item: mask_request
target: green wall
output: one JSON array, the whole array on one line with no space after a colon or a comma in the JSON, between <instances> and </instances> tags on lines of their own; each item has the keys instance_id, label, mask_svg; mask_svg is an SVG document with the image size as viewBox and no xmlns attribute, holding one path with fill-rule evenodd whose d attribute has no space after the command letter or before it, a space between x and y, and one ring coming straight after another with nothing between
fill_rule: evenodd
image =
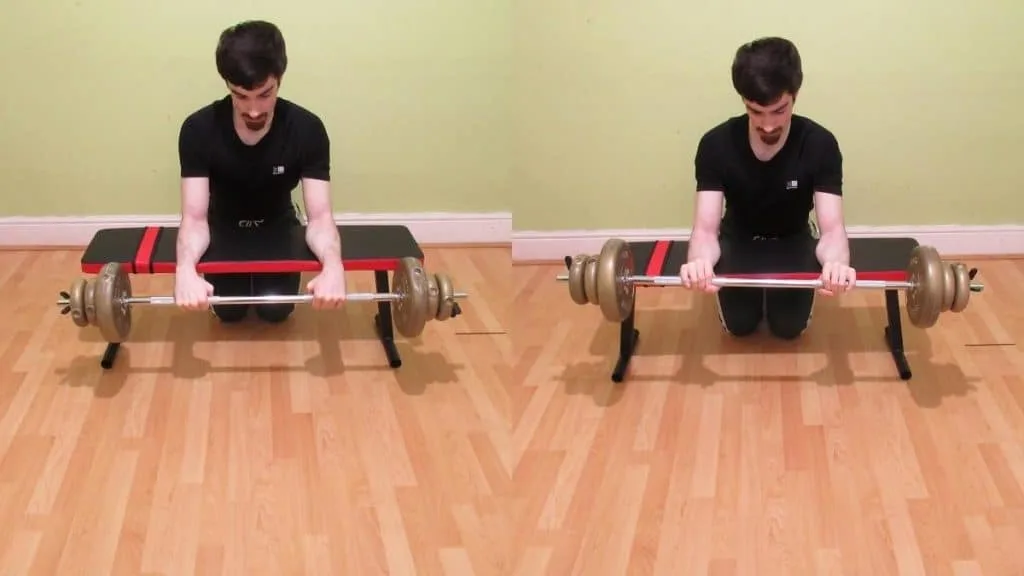
<instances>
[{"instance_id":1,"label":"green wall","mask_svg":"<svg viewBox=\"0 0 1024 576\"><path fill-rule=\"evenodd\" d=\"M1021 168L1024 163L1024 57L1024 3L1007 0L912 0L833 2L804 0L684 2L670 0L581 2L526 0L518 30L520 137L514 225L516 230L689 227L692 213L694 151L703 132L729 115L742 114L743 106L731 86L729 66L737 46L758 36L782 35L795 41L804 60L805 82L795 110L818 120L837 134L845 161L848 224L877 225L924 224L986 224L1024 222Z\"/></svg>"},{"instance_id":2,"label":"green wall","mask_svg":"<svg viewBox=\"0 0 1024 576\"><path fill-rule=\"evenodd\" d=\"M171 214L178 212L177 133L186 114L227 93L215 70L214 51L220 30L238 21L256 18L271 20L280 26L288 46L289 65L280 94L315 111L324 119L332 139L335 209L355 212L508 211L511 185L508 175L510 148L510 9L503 3L471 0L355 2L242 0L161 2L62 2L9 2L0 19L0 53L4 53L0 148L9 169L2 179L6 193L0 199L0 215Z\"/></svg>"},{"instance_id":3,"label":"green wall","mask_svg":"<svg viewBox=\"0 0 1024 576\"><path fill-rule=\"evenodd\" d=\"M168 214L177 211L176 132L185 114L225 93L213 66L213 48L221 28L243 19L263 18L278 22L286 36L291 62L281 94L320 113L332 134L337 210L360 212L513 211L515 229L686 227L691 215L694 146L705 129L743 109L729 82L729 64L737 45L760 35L782 35L795 40L804 58L806 80L796 108L836 132L846 159L849 224L992 224L1024 221L1024 206L1018 177L1024 153L1024 125L1019 96L1024 93L1023 4L1007 0L826 3L811 0L701 3L658 0L639 2L541 0L330 2L308 0L201 3L67 3L45 0L6 8L0 27L4 80L0 146L7 163L0 215Z\"/></svg>"}]
</instances>

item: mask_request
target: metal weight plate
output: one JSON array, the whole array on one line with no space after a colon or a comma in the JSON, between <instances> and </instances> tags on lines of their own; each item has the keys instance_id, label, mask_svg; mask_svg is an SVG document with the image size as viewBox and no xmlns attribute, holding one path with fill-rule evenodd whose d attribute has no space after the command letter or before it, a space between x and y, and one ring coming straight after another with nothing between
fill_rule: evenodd
<instances>
[{"instance_id":1,"label":"metal weight plate","mask_svg":"<svg viewBox=\"0 0 1024 576\"><path fill-rule=\"evenodd\" d=\"M87 323L91 325L96 323L96 310L94 297L95 289L95 283L91 281L87 281L83 293L83 309Z\"/></svg>"},{"instance_id":2,"label":"metal weight plate","mask_svg":"<svg viewBox=\"0 0 1024 576\"><path fill-rule=\"evenodd\" d=\"M132 321L130 305L124 303L124 299L131 297L132 292L129 276L120 263L112 262L104 265L94 281L93 298L96 313L95 322L103 338L110 343L120 343L125 341L130 334Z\"/></svg>"},{"instance_id":3,"label":"metal weight plate","mask_svg":"<svg viewBox=\"0 0 1024 576\"><path fill-rule=\"evenodd\" d=\"M445 274L437 273L435 277L439 292L439 306L437 311L436 320L443 321L451 319L454 307L454 287L449 277Z\"/></svg>"},{"instance_id":4,"label":"metal weight plate","mask_svg":"<svg viewBox=\"0 0 1024 576\"><path fill-rule=\"evenodd\" d=\"M427 276L419 260L413 257L407 257L401 259L393 277L394 291L400 297L392 305L395 325L400 334L408 338L413 338L421 334L429 317L433 316L435 311L429 309L430 304L429 283Z\"/></svg>"},{"instance_id":5,"label":"metal weight plate","mask_svg":"<svg viewBox=\"0 0 1024 576\"><path fill-rule=\"evenodd\" d=\"M440 300L439 289L435 275L427 274L428 288L428 303L429 317L435 317L439 312Z\"/></svg>"},{"instance_id":6,"label":"metal weight plate","mask_svg":"<svg viewBox=\"0 0 1024 576\"><path fill-rule=\"evenodd\" d=\"M599 292L597 288L597 279L598 261L597 256L589 255L583 272L585 292L587 299L590 304L599 305L600 299Z\"/></svg>"},{"instance_id":7,"label":"metal weight plate","mask_svg":"<svg viewBox=\"0 0 1024 576\"><path fill-rule=\"evenodd\" d=\"M576 255L573 259L569 267L568 276L568 286L571 298L573 302L579 305L584 305L588 303L583 282L583 272L587 257L586 255Z\"/></svg>"},{"instance_id":8,"label":"metal weight plate","mask_svg":"<svg viewBox=\"0 0 1024 576\"><path fill-rule=\"evenodd\" d=\"M942 311L946 311L950 310L953 304L956 293L955 277L953 267L952 265L943 265L943 275L944 279L943 288L943 292Z\"/></svg>"},{"instance_id":9,"label":"metal weight plate","mask_svg":"<svg viewBox=\"0 0 1024 576\"><path fill-rule=\"evenodd\" d=\"M906 306L909 318L912 324L919 328L930 328L936 323L942 311L944 296L944 275L942 261L937 251L931 246L918 245L912 252L907 270L909 282L916 286L906 291Z\"/></svg>"},{"instance_id":10,"label":"metal weight plate","mask_svg":"<svg viewBox=\"0 0 1024 576\"><path fill-rule=\"evenodd\" d=\"M955 295L950 310L955 313L962 312L968 305L970 294L970 286L971 280L967 266L961 263L956 263L951 266L954 275Z\"/></svg>"},{"instance_id":11,"label":"metal weight plate","mask_svg":"<svg viewBox=\"0 0 1024 576\"><path fill-rule=\"evenodd\" d=\"M610 239L604 245L599 256L596 269L597 290L599 305L604 316L608 320L614 322L621 322L632 312L634 299L634 288L632 283L627 281L627 277L633 273L633 255L627 243L620 239Z\"/></svg>"},{"instance_id":12,"label":"metal weight plate","mask_svg":"<svg viewBox=\"0 0 1024 576\"><path fill-rule=\"evenodd\" d=\"M79 327L87 327L89 324L89 319L86 313L85 304L85 290L88 283L85 278L80 278L71 285L69 292L69 299L70 315L75 325Z\"/></svg>"}]
</instances>

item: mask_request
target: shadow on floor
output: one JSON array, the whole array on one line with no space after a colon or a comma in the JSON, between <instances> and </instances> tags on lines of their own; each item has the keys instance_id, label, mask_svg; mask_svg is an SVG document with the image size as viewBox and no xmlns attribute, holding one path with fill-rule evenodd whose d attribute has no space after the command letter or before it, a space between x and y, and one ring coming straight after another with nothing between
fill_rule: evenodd
<instances>
[{"instance_id":1,"label":"shadow on floor","mask_svg":"<svg viewBox=\"0 0 1024 576\"><path fill-rule=\"evenodd\" d=\"M166 374L178 379L200 379L212 374L237 374L239 378L278 373L300 373L311 377L335 379L329 385L344 386L344 375L359 372L379 373L382 379L395 379L403 394L421 395L428 385L458 382L457 372L465 367L450 362L441 352L421 352L417 339L409 340L396 333L394 343L403 364L397 368L391 368L375 329L372 313L321 312L297 309L293 316L281 324L266 324L251 318L237 324L223 324L207 313L183 314L175 310L149 309L143 318L136 317L129 341L121 345L112 367L106 370L100 366L106 346L97 329L91 327L78 331L80 340L96 352L71 358L69 362L55 371L65 386L93 386L98 397L112 397L120 391L128 378L142 374ZM314 345L318 352L301 362L292 364L279 360L292 354L276 351L271 359L245 358L235 364L228 362L222 364L195 356L194 344L213 342L279 343L283 347L298 347L296 356L308 356ZM159 357L133 361L132 345L164 343L171 349L167 363L160 360L168 353L158 352ZM361 340L378 351L371 359L367 353L360 353L359 361L343 358L339 341ZM429 327L420 338L429 338Z\"/></svg>"},{"instance_id":2,"label":"shadow on floor","mask_svg":"<svg viewBox=\"0 0 1024 576\"><path fill-rule=\"evenodd\" d=\"M749 337L737 338L724 333L715 305L700 303L689 309L637 309L634 327L640 332L638 344L622 383L614 383L611 378L619 352L619 324L606 322L600 325L590 342L589 352L602 360L568 363L560 378L569 394L592 394L598 404L612 405L621 398L625 385L646 382L670 382L708 387L720 382L780 383L813 382L821 386L848 386L856 383L879 382L908 387L915 402L922 407L937 407L944 397L961 396L973 390L978 378L969 378L957 364L933 362L932 341L927 331L913 326L903 317L904 351L912 372L911 380L901 381L885 339L886 312L884 308L844 308L837 305L817 305L809 330L796 341L783 341L771 337L765 329ZM851 366L851 355L871 353L872 374L859 373ZM649 368L654 357L666 358L674 367L658 374ZM743 369L724 373L712 366L734 362ZM823 365L813 370L798 367L821 364L820 355L826 357ZM771 366L788 366L780 370Z\"/></svg>"}]
</instances>

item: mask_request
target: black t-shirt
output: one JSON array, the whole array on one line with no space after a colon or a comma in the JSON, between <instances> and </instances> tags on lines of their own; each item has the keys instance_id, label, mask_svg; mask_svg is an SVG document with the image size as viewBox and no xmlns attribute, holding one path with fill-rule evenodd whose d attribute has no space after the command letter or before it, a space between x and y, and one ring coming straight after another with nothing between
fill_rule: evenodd
<instances>
[{"instance_id":1,"label":"black t-shirt","mask_svg":"<svg viewBox=\"0 0 1024 576\"><path fill-rule=\"evenodd\" d=\"M189 115L181 126L178 145L181 177L208 177L210 185L209 219L211 223L238 227L243 220L250 225L268 226L294 220L295 212L291 194L302 178L330 180L330 143L324 124L315 114L292 102L278 97L270 129L256 145L248 145L240 139L234 127L230 95L203 107Z\"/></svg>"},{"instance_id":2,"label":"black t-shirt","mask_svg":"<svg viewBox=\"0 0 1024 576\"><path fill-rule=\"evenodd\" d=\"M815 191L842 195L842 156L836 139L830 131L806 117L793 115L790 132L785 143L775 156L766 162L756 158L750 145L747 115L741 115L727 120L708 131L700 140L695 159L696 190L724 191L726 207L722 225L723 232L744 236L783 237L807 232Z\"/></svg>"}]
</instances>

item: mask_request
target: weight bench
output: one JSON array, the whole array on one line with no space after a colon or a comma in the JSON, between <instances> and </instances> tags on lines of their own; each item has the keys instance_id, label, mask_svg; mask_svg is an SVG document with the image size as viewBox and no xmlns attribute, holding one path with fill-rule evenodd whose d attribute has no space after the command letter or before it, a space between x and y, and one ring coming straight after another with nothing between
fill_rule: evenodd
<instances>
[{"instance_id":1,"label":"weight bench","mask_svg":"<svg viewBox=\"0 0 1024 576\"><path fill-rule=\"evenodd\" d=\"M715 274L735 276L804 279L817 279L822 269L814 254L815 239L794 241L771 240L748 243L737 243L722 239L721 244L722 254ZM851 265L857 272L857 280L865 280L902 282L907 280L907 265L918 242L912 238L850 238ZM688 242L684 240L659 240L653 241L630 242L629 247L634 256L633 275L677 276L687 257ZM901 380L910 380L912 373L904 351L901 318L900 289L885 289L885 300L888 320L884 335ZM630 310L628 316L620 323L619 356L611 376L614 382L622 382L639 340L639 331L635 326L634 310ZM571 259L566 258L566 265L570 265Z\"/></svg>"},{"instance_id":2,"label":"weight bench","mask_svg":"<svg viewBox=\"0 0 1024 576\"><path fill-rule=\"evenodd\" d=\"M282 232L264 236L273 241L253 242L254 234L247 229L211 235L209 248L197 264L198 273L267 273L318 272L322 266L305 241L305 226L293 226ZM95 275L109 262L118 262L128 274L174 274L176 267L176 244L178 228L174 226L152 226L146 227L105 229L98 232L89 243L81 259L81 271ZM388 272L396 270L401 259L409 257L424 260L424 254L407 227L399 225L338 225L341 242L341 259L346 271L374 271L376 292L386 294L390 289ZM401 358L394 342L394 328L391 305L389 301L378 301L375 319L376 330L390 366L395 369L401 366ZM105 369L111 369L121 343L108 343L100 365Z\"/></svg>"}]
</instances>

